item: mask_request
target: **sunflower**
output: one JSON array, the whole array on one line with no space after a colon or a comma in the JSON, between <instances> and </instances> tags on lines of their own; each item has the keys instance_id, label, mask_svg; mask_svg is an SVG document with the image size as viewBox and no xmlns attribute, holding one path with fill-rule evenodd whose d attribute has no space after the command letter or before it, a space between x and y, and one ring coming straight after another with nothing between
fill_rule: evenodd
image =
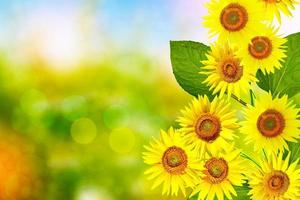
<instances>
[{"instance_id":1,"label":"sunflower","mask_svg":"<svg viewBox=\"0 0 300 200\"><path fill-rule=\"evenodd\" d=\"M258 26L262 23L263 19L262 5L256 2L251 1L247 0L211 0L206 6L208 9L208 15L204 17L203 25L209 29L209 33L211 37L218 35L221 41L227 41L227 40L240 42L251 32L256 31Z\"/></svg>"},{"instance_id":2,"label":"sunflower","mask_svg":"<svg viewBox=\"0 0 300 200\"><path fill-rule=\"evenodd\" d=\"M287 38L282 38L277 35L278 30L271 27L265 27L261 29L259 34L253 34L246 43L242 44L237 54L238 56L243 58L242 63L245 67L257 67L265 73L266 71L267 73L274 72L276 68L278 69L282 67L281 63L286 57L285 43L287 42Z\"/></svg>"},{"instance_id":3,"label":"sunflower","mask_svg":"<svg viewBox=\"0 0 300 200\"><path fill-rule=\"evenodd\" d=\"M161 135L160 139L154 139L154 141L150 143L150 146L145 146L146 152L143 153L144 162L152 166L149 169L145 171L145 174L149 175L149 179L155 179L152 189L153 189L162 184L163 184L163 194L177 195L180 188L184 196L186 196L186 187L191 187L195 185L198 180L197 175L200 171L200 161L196 154L192 150L192 146L187 144L182 136L179 131L170 128L167 132L161 130Z\"/></svg>"},{"instance_id":4,"label":"sunflower","mask_svg":"<svg viewBox=\"0 0 300 200\"><path fill-rule=\"evenodd\" d=\"M241 122L241 132L247 135L245 136L246 143L254 142L254 150L257 151L263 149L270 153L272 152L283 151L284 149L288 149L287 141L296 142L296 138L300 138L300 131L299 129L300 125L299 114L300 109L295 108L295 105L290 101L289 101L287 96L285 95L280 98L277 97L273 99L271 93L264 93L257 98L254 102L255 106L248 106L244 111L245 117L245 121Z\"/></svg>"},{"instance_id":5,"label":"sunflower","mask_svg":"<svg viewBox=\"0 0 300 200\"><path fill-rule=\"evenodd\" d=\"M202 154L207 150L212 151L216 151L228 147L228 142L233 141L234 137L234 131L237 127L235 115L235 111L232 110L229 103L223 99L215 97L211 103L207 96L200 96L194 99L182 112L182 116L177 119L181 127L182 132L186 135L188 142L195 146L196 151Z\"/></svg>"},{"instance_id":6,"label":"sunflower","mask_svg":"<svg viewBox=\"0 0 300 200\"><path fill-rule=\"evenodd\" d=\"M291 10L293 10L295 9L294 5L299 3L299 1L293 0L259 0L263 3L264 11L264 12L268 19L272 20L276 17L279 22L281 23L281 13L282 13L287 16L291 17L292 15Z\"/></svg>"},{"instance_id":7,"label":"sunflower","mask_svg":"<svg viewBox=\"0 0 300 200\"><path fill-rule=\"evenodd\" d=\"M251 195L252 199L259 200L286 200L290 199L293 200L300 199L300 190L299 186L300 178L300 169L296 169L299 159L289 165L290 158L290 154L283 160L283 152L278 155L273 154L269 159L266 156L265 159L259 161L257 167L253 168L252 172L247 175L249 179L250 190L249 195Z\"/></svg>"},{"instance_id":8,"label":"sunflower","mask_svg":"<svg viewBox=\"0 0 300 200\"><path fill-rule=\"evenodd\" d=\"M224 151L213 154L206 154L202 164L203 168L199 183L194 189L191 195L192 196L198 193L198 200L202 199L214 200L216 195L218 200L223 200L225 195L228 199L232 199L232 195L237 196L237 194L233 186L242 186L245 178L243 174L241 173L245 171L244 160L240 156L240 150L233 149L233 145L230 148Z\"/></svg>"},{"instance_id":9,"label":"sunflower","mask_svg":"<svg viewBox=\"0 0 300 200\"><path fill-rule=\"evenodd\" d=\"M202 69L206 70L199 73L207 75L207 77L203 83L207 84L213 92L213 94L220 92L221 98L226 91L229 98L233 92L239 99L241 92L245 94L249 93L250 86L249 82L256 82L257 80L253 74L251 74L250 70L240 65L241 61L236 55L237 49L236 45L235 47L231 46L227 43L221 44L216 44L211 46L211 52L207 56L208 59L202 62L205 65Z\"/></svg>"}]
</instances>

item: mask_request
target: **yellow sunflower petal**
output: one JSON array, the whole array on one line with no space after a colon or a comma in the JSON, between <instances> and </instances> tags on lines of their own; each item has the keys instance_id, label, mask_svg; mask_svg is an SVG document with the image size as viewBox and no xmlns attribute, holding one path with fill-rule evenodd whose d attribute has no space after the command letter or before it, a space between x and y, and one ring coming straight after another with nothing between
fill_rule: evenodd
<instances>
[{"instance_id":1,"label":"yellow sunflower petal","mask_svg":"<svg viewBox=\"0 0 300 200\"><path fill-rule=\"evenodd\" d=\"M189 107L182 111L182 117L179 117L177 120L182 128L181 129L182 132L186 137L189 143L195 146L197 152L202 152L206 150L211 151L217 151L228 146L229 143L233 141L234 137L234 132L237 127L237 120L235 116L235 111L230 108L230 104L226 101L219 97L215 97L213 101L209 102L208 98L205 96L200 96L193 100Z\"/></svg>"},{"instance_id":2,"label":"yellow sunflower petal","mask_svg":"<svg viewBox=\"0 0 300 200\"><path fill-rule=\"evenodd\" d=\"M286 58L286 54L285 45L284 45L287 41L285 38L281 37L277 34L278 30L272 27L262 27L257 29L261 30L257 33L252 33L248 40L244 43L242 43L237 53L238 56L243 58L241 64L246 68L261 69L265 73L274 73L275 69L279 69L282 67L281 62Z\"/></svg>"},{"instance_id":3,"label":"yellow sunflower petal","mask_svg":"<svg viewBox=\"0 0 300 200\"><path fill-rule=\"evenodd\" d=\"M287 142L300 137L299 121L299 109L296 109L293 104L289 103L285 97L278 98L280 97L272 98L272 94L266 93L258 97L255 101L255 106L251 106L247 107L244 111L245 115L245 120L241 124L241 132L245 134L245 140L254 144L254 148L256 151L260 151L264 149L268 154L273 152L277 153L278 150L281 151L288 148Z\"/></svg>"},{"instance_id":4,"label":"yellow sunflower petal","mask_svg":"<svg viewBox=\"0 0 300 200\"><path fill-rule=\"evenodd\" d=\"M199 159L196 153L192 150L193 146L187 144L187 140L183 136L179 130L175 130L171 127L167 132L161 131L160 139L153 139L153 142L149 142L151 147L145 145L146 152L143 153L143 158L145 163L150 165L151 167L145 171L145 173L149 179L154 181L152 188L153 189L161 185L163 186L162 194L174 195L177 196L180 190L185 197L186 195L186 188L195 186L198 182L199 177L198 175L202 170Z\"/></svg>"},{"instance_id":5,"label":"yellow sunflower petal","mask_svg":"<svg viewBox=\"0 0 300 200\"><path fill-rule=\"evenodd\" d=\"M228 40L238 43L246 39L251 32L258 32L257 28L261 23L264 20L262 4L260 4L256 1L242 0L237 1L235 0L214 0L209 2L206 6L208 10L208 15L204 17L203 25L209 29L210 36L214 36L218 35L220 40L223 42Z\"/></svg>"}]
</instances>

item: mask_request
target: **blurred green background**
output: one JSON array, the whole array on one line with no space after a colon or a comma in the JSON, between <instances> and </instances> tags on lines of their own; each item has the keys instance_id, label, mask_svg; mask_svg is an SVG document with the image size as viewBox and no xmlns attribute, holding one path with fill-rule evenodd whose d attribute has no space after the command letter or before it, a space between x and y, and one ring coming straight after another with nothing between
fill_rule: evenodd
<instances>
[{"instance_id":1,"label":"blurred green background","mask_svg":"<svg viewBox=\"0 0 300 200\"><path fill-rule=\"evenodd\" d=\"M162 199L160 190L150 191L151 182L147 181L143 173L145 168L141 156L143 145L148 143L151 137L158 135L161 128L166 129L174 123L175 117L190 97L178 87L171 71L168 46L169 39L179 38L185 35L183 31L176 33L180 26L176 21L176 11L186 4L179 1L21 1L0 1L0 169L0 200L107 200Z\"/></svg>"}]
</instances>

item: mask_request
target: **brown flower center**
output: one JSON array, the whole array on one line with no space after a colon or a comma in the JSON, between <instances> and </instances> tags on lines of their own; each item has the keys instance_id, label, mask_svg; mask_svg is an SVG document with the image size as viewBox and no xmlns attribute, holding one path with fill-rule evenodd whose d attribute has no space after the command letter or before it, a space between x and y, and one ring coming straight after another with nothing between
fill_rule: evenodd
<instances>
[{"instance_id":1,"label":"brown flower center","mask_svg":"<svg viewBox=\"0 0 300 200\"><path fill-rule=\"evenodd\" d=\"M248 21L248 15L247 11L244 7L237 3L231 3L222 10L220 17L220 21L223 27L227 30L233 32L238 31L244 28L246 25Z\"/></svg>"},{"instance_id":2,"label":"brown flower center","mask_svg":"<svg viewBox=\"0 0 300 200\"><path fill-rule=\"evenodd\" d=\"M269 38L261 36L258 36L253 38L251 44L249 44L248 49L249 52L254 58L261 59L267 58L271 53L272 51L272 44Z\"/></svg>"},{"instance_id":3,"label":"brown flower center","mask_svg":"<svg viewBox=\"0 0 300 200\"><path fill-rule=\"evenodd\" d=\"M285 173L281 171L276 170L267 175L265 181L265 185L270 192L277 196L277 195L281 195L285 193L288 189L290 182L289 178L286 173Z\"/></svg>"},{"instance_id":4,"label":"brown flower center","mask_svg":"<svg viewBox=\"0 0 300 200\"><path fill-rule=\"evenodd\" d=\"M228 165L226 161L222 158L212 158L207 161L206 162L204 166L206 169L204 172L205 176L206 175L205 179L211 183L213 184L217 184L221 182L227 177L228 173Z\"/></svg>"},{"instance_id":5,"label":"brown flower center","mask_svg":"<svg viewBox=\"0 0 300 200\"><path fill-rule=\"evenodd\" d=\"M205 141L210 142L215 140L219 135L221 130L221 126L220 122L218 118L208 113L204 113L206 114L201 115L197 121L195 127L195 131L199 138Z\"/></svg>"},{"instance_id":6,"label":"brown flower center","mask_svg":"<svg viewBox=\"0 0 300 200\"><path fill-rule=\"evenodd\" d=\"M187 156L184 150L178 147L174 146L169 148L164 152L164 154L162 159L162 163L166 171L170 173L171 174L183 174L187 166L187 161L188 163Z\"/></svg>"},{"instance_id":7,"label":"brown flower center","mask_svg":"<svg viewBox=\"0 0 300 200\"><path fill-rule=\"evenodd\" d=\"M239 60L235 59L230 59L225 61L221 64L222 70L222 76L223 80L229 83L233 83L239 81L241 78L243 74L243 68L240 64Z\"/></svg>"},{"instance_id":8,"label":"brown flower center","mask_svg":"<svg viewBox=\"0 0 300 200\"><path fill-rule=\"evenodd\" d=\"M268 109L260 115L257 121L257 127L261 134L265 136L266 137L275 137L281 134L285 126L285 121L281 113L273 109Z\"/></svg>"}]
</instances>

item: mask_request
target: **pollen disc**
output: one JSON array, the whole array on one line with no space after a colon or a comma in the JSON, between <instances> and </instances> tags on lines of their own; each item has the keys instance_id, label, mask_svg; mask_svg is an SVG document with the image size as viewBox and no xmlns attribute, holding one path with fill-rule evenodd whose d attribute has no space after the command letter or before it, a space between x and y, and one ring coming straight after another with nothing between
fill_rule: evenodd
<instances>
[{"instance_id":1,"label":"pollen disc","mask_svg":"<svg viewBox=\"0 0 300 200\"><path fill-rule=\"evenodd\" d=\"M205 114L200 116L196 123L195 127L195 131L199 138L205 141L209 142L213 141L219 136L221 129L221 125L219 119L211 114L207 113Z\"/></svg>"},{"instance_id":2,"label":"pollen disc","mask_svg":"<svg viewBox=\"0 0 300 200\"><path fill-rule=\"evenodd\" d=\"M222 76L223 80L229 83L233 83L239 81L241 78L243 74L243 68L240 64L239 60L235 59L231 59L224 61L221 65Z\"/></svg>"},{"instance_id":3,"label":"pollen disc","mask_svg":"<svg viewBox=\"0 0 300 200\"><path fill-rule=\"evenodd\" d=\"M203 172L206 174L206 178L210 183L215 184L222 182L227 176L228 174L228 165L226 161L222 158L212 158L207 161L206 160L205 166L206 170Z\"/></svg>"},{"instance_id":4,"label":"pollen disc","mask_svg":"<svg viewBox=\"0 0 300 200\"><path fill-rule=\"evenodd\" d=\"M270 39L266 37L260 36L258 37L254 37L252 40L251 44L249 44L248 49L249 53L255 58L259 59L263 59L269 57L272 51L272 44Z\"/></svg>"},{"instance_id":5,"label":"pollen disc","mask_svg":"<svg viewBox=\"0 0 300 200\"><path fill-rule=\"evenodd\" d=\"M239 31L245 27L248 21L248 15L247 11L244 7L237 3L233 3L231 4L230 4L223 9L220 16L220 21L223 27L227 30L232 32Z\"/></svg>"},{"instance_id":6,"label":"pollen disc","mask_svg":"<svg viewBox=\"0 0 300 200\"><path fill-rule=\"evenodd\" d=\"M187 166L187 162L188 162L187 156L184 150L178 147L174 146L173 147L169 147L164 153L162 160L162 163L166 171L170 173L171 174L183 174Z\"/></svg>"},{"instance_id":7,"label":"pollen disc","mask_svg":"<svg viewBox=\"0 0 300 200\"><path fill-rule=\"evenodd\" d=\"M285 173L281 171L275 170L266 176L265 183L266 188L272 193L278 195L284 194L288 189L290 182L289 178L286 173Z\"/></svg>"},{"instance_id":8,"label":"pollen disc","mask_svg":"<svg viewBox=\"0 0 300 200\"><path fill-rule=\"evenodd\" d=\"M275 137L281 134L285 126L285 121L282 114L279 112L273 109L268 109L270 110L267 110L260 115L257 121L257 127L261 134L265 136L266 137Z\"/></svg>"}]
</instances>

